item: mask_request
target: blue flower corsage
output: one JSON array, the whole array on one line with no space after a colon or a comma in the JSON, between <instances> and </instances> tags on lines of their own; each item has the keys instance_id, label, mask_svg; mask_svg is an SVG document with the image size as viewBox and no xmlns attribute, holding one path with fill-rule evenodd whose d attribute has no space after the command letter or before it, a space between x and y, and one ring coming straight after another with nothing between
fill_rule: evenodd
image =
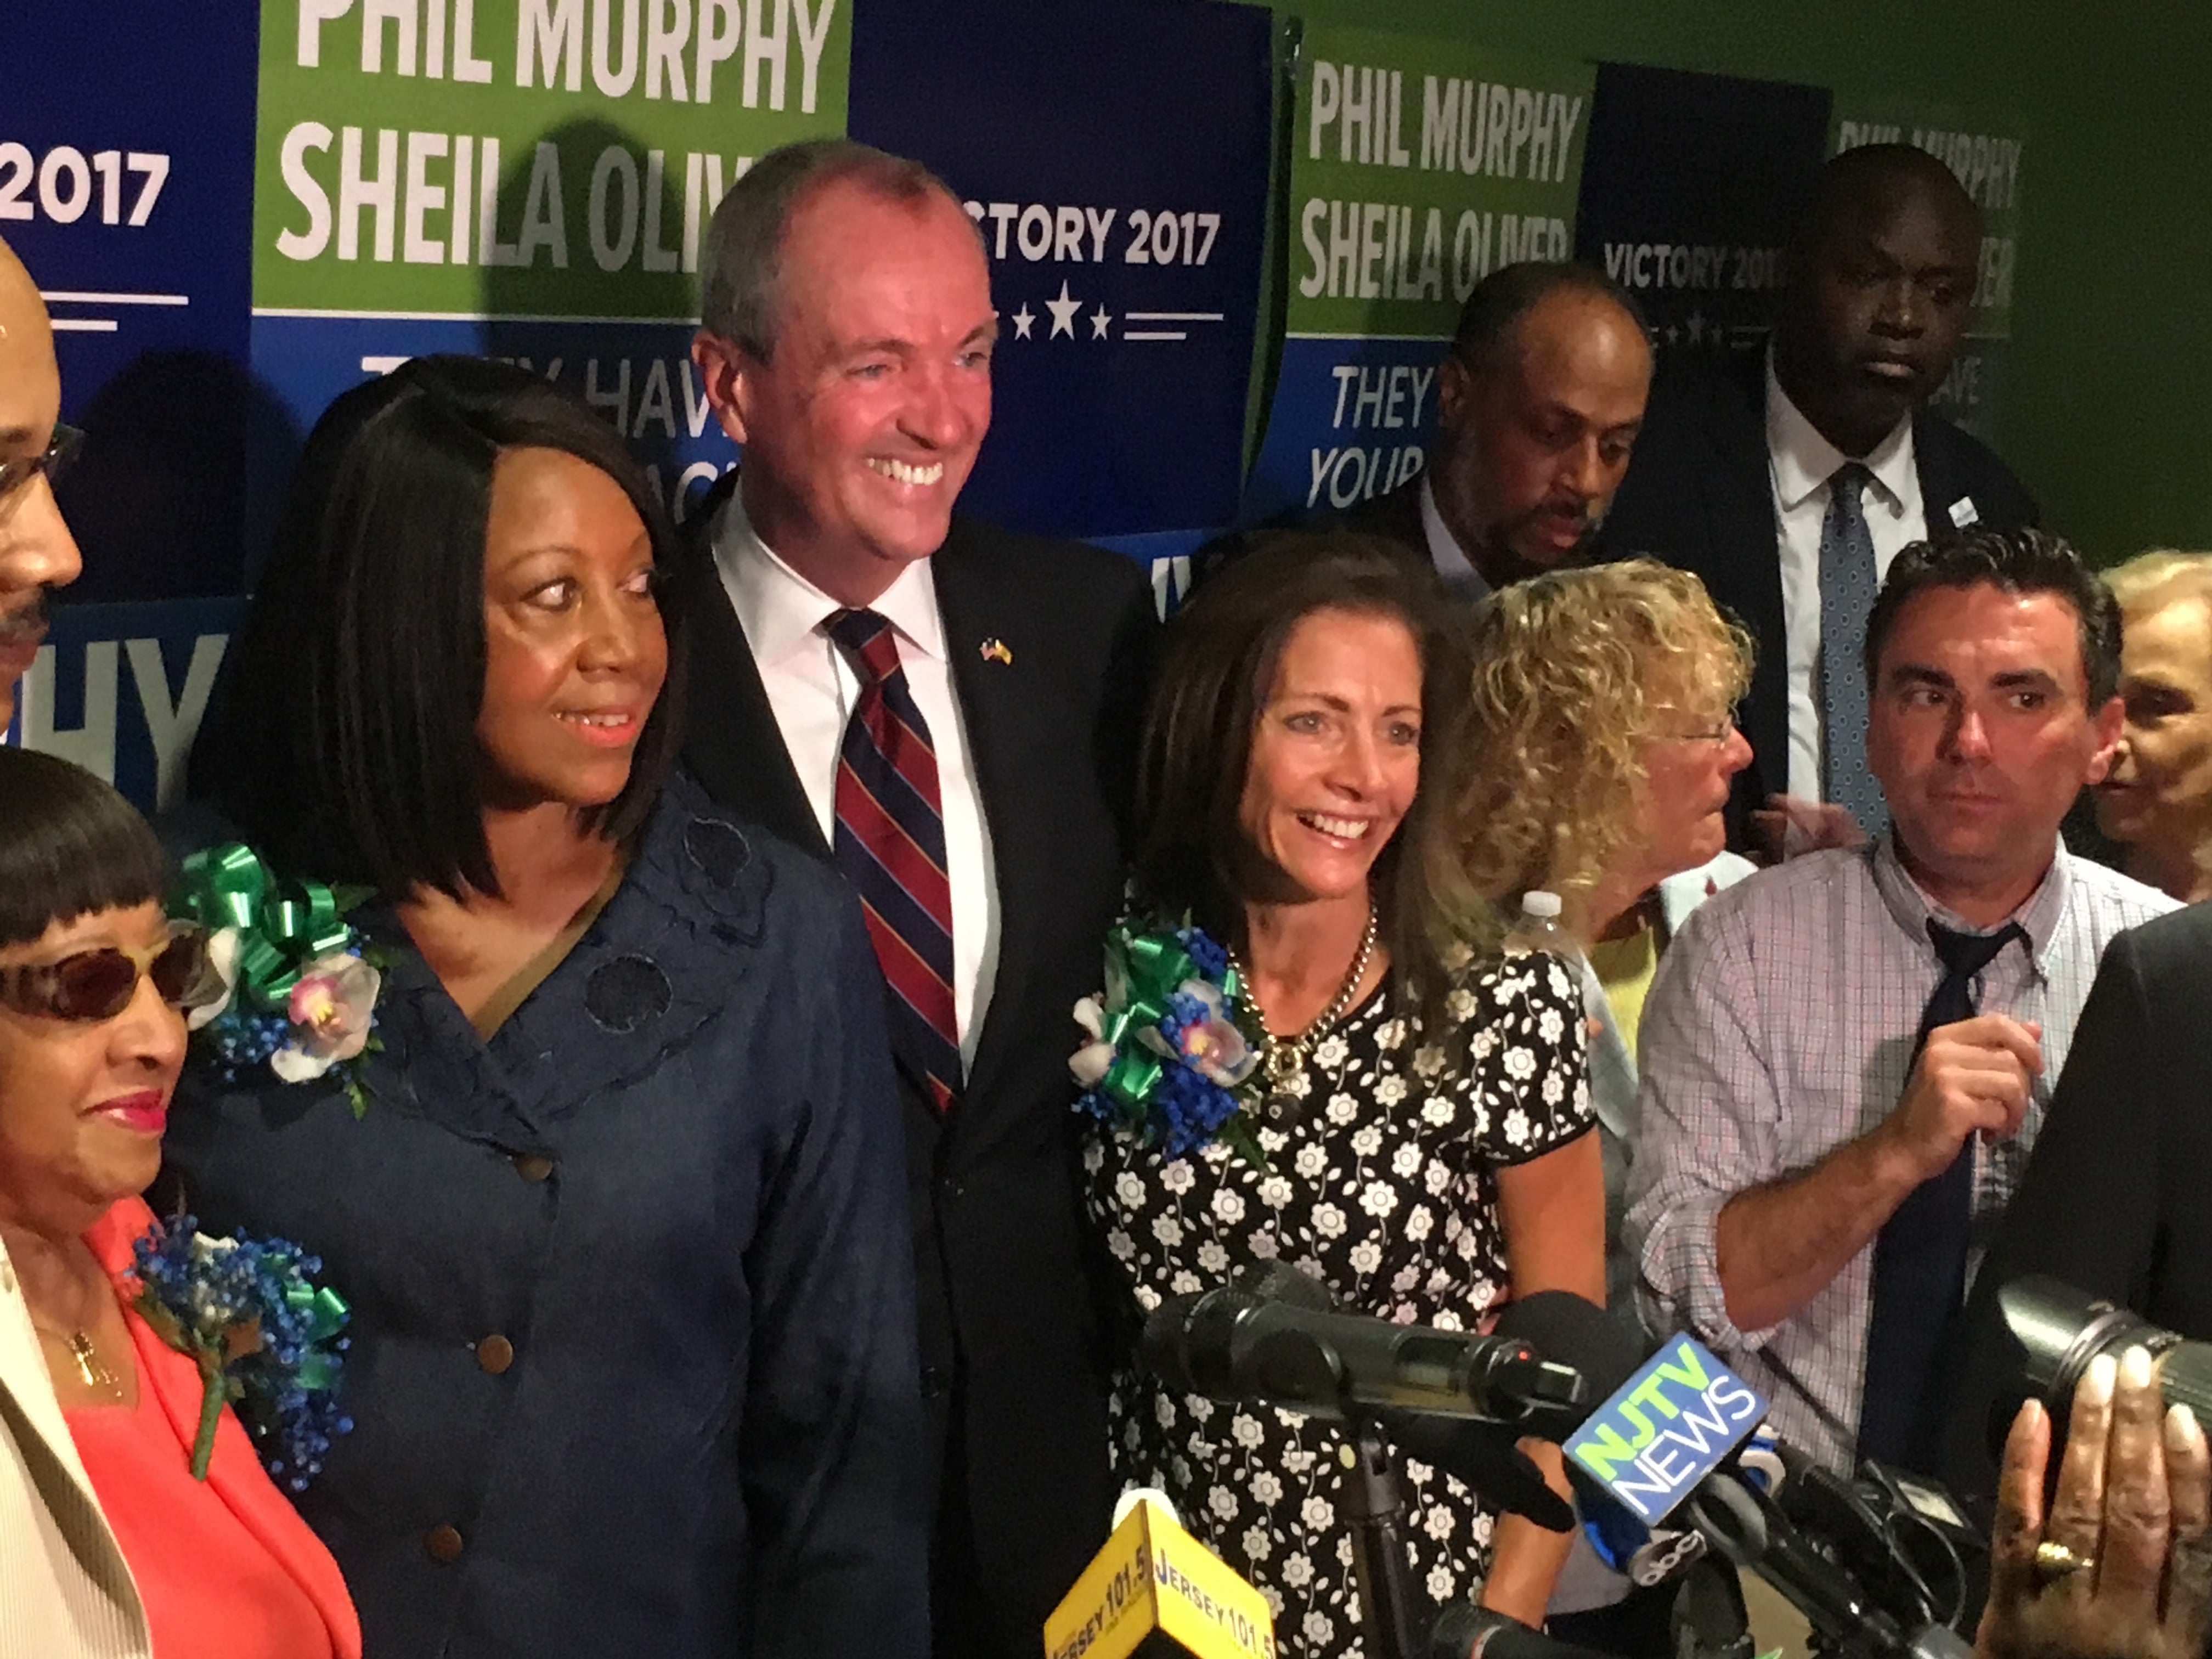
<instances>
[{"instance_id":1,"label":"blue flower corsage","mask_svg":"<svg viewBox=\"0 0 2212 1659\"><path fill-rule=\"evenodd\" d=\"M1072 1073L1085 1090L1077 1106L1107 1126L1133 1133L1171 1159L1188 1155L1218 1139L1255 1166L1265 1161L1237 1092L1258 1063L1258 1045L1240 1024L1249 1013L1239 977L1221 945L1187 921L1179 927L1142 929L1126 921L1110 930L1105 944L1105 990L1075 1005L1074 1018L1089 1037L1070 1060Z\"/></svg>"},{"instance_id":2,"label":"blue flower corsage","mask_svg":"<svg viewBox=\"0 0 2212 1659\"><path fill-rule=\"evenodd\" d=\"M338 1408L336 1395L350 1310L337 1293L312 1283L321 1261L283 1240L210 1237L189 1214L155 1226L133 1244L139 1290L132 1305L164 1343L194 1359L203 1379L202 1410L191 1466L194 1479L205 1480L223 1407L234 1403L270 1474L299 1493L320 1470L334 1440L353 1426Z\"/></svg>"},{"instance_id":3,"label":"blue flower corsage","mask_svg":"<svg viewBox=\"0 0 2212 1659\"><path fill-rule=\"evenodd\" d=\"M228 1079L262 1064L287 1083L308 1081L335 1071L358 1118L368 1108L357 1061L380 1046L373 1030L382 979L362 934L343 918L369 895L367 889L333 888L319 882L280 883L264 862L243 843L230 843L195 853L184 861L182 883L168 906L171 915L197 921L208 931L210 967L219 983L210 999L190 1010L187 1023Z\"/></svg>"}]
</instances>

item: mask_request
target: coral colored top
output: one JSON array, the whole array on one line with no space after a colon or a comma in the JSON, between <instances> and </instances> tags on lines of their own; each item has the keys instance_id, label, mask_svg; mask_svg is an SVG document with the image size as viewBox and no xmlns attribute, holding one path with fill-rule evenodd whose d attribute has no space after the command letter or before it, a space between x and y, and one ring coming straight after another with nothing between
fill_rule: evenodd
<instances>
[{"instance_id":1,"label":"coral colored top","mask_svg":"<svg viewBox=\"0 0 2212 1659\"><path fill-rule=\"evenodd\" d=\"M228 1410L222 1418L208 1481L194 1480L189 1467L202 1389L194 1362L167 1346L135 1312L125 1310L140 1379L137 1407L77 1407L64 1413L76 1446L137 1586L151 1632L154 1659L360 1659L359 1626L334 1562L261 1468L244 1429ZM131 1244L154 1220L145 1204L135 1199L118 1203L86 1237L111 1274L131 1267Z\"/></svg>"}]
</instances>

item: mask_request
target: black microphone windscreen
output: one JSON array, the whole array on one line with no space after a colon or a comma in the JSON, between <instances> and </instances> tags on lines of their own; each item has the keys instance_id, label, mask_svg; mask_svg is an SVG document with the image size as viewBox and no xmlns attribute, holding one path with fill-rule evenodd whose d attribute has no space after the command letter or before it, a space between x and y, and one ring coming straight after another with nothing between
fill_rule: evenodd
<instances>
[{"instance_id":1,"label":"black microphone windscreen","mask_svg":"<svg viewBox=\"0 0 2212 1659\"><path fill-rule=\"evenodd\" d=\"M1540 1358L1575 1368L1584 1378L1588 1391L1584 1404L1571 1412L1553 1411L1535 1415L1524 1428L1559 1438L1553 1431L1571 1431L1631 1377L1643 1360L1638 1340L1623 1322L1588 1299L1565 1291L1542 1291L1508 1303L1498 1316L1494 1334L1527 1341Z\"/></svg>"}]
</instances>

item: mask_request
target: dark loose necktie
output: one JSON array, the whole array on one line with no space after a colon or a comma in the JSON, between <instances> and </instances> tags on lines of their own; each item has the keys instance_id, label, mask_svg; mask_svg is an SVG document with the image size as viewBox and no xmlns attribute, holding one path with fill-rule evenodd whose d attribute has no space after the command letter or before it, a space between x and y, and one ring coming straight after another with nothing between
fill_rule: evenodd
<instances>
[{"instance_id":1,"label":"dark loose necktie","mask_svg":"<svg viewBox=\"0 0 2212 1659\"><path fill-rule=\"evenodd\" d=\"M1875 1245L1872 1308L1868 1331L1858 1447L1860 1456L1932 1473L1951 1399L1945 1350L1963 1301L1972 1225L1975 1136L1968 1135L1948 1168L1915 1188L1883 1225ZM1954 932L1929 921L1926 927L1945 971L1925 1007L1912 1053L1915 1066L1932 1030L1975 1016L1974 980L2010 941L2027 939L2017 922L1988 934Z\"/></svg>"},{"instance_id":2,"label":"dark loose necktie","mask_svg":"<svg viewBox=\"0 0 2212 1659\"><path fill-rule=\"evenodd\" d=\"M1819 546L1819 587L1821 608L1820 655L1824 726L1823 799L1848 808L1863 830L1875 836L1883 819L1883 802L1868 765L1869 690L1862 651L1877 588L1875 550L1861 496L1872 475L1862 465L1850 461L1837 470L1829 481L1831 493Z\"/></svg>"},{"instance_id":3,"label":"dark loose necktie","mask_svg":"<svg viewBox=\"0 0 2212 1659\"><path fill-rule=\"evenodd\" d=\"M887 983L893 1053L900 1066L941 1112L949 1108L963 1081L953 991L952 915L938 763L928 727L913 698L890 623L868 610L843 610L830 617L826 629L860 678L860 690L842 743L835 793L835 855L861 898L868 932Z\"/></svg>"}]
</instances>

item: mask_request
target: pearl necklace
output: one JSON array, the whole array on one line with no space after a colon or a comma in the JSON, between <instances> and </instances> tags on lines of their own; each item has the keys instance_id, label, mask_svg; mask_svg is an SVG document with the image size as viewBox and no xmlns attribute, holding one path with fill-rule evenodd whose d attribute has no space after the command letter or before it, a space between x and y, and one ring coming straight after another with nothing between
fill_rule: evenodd
<instances>
[{"instance_id":1,"label":"pearl necklace","mask_svg":"<svg viewBox=\"0 0 2212 1659\"><path fill-rule=\"evenodd\" d=\"M1308 1087L1305 1071L1312 1048L1350 1009L1370 963L1378 933L1378 914L1371 899L1365 927L1348 974L1333 1000L1318 1018L1297 1034L1278 1035L1271 1031L1250 973L1233 948L1228 956L1262 1033L1261 1072L1267 1087L1259 1112L1263 1121L1273 1128L1288 1128L1304 1112Z\"/></svg>"}]
</instances>

